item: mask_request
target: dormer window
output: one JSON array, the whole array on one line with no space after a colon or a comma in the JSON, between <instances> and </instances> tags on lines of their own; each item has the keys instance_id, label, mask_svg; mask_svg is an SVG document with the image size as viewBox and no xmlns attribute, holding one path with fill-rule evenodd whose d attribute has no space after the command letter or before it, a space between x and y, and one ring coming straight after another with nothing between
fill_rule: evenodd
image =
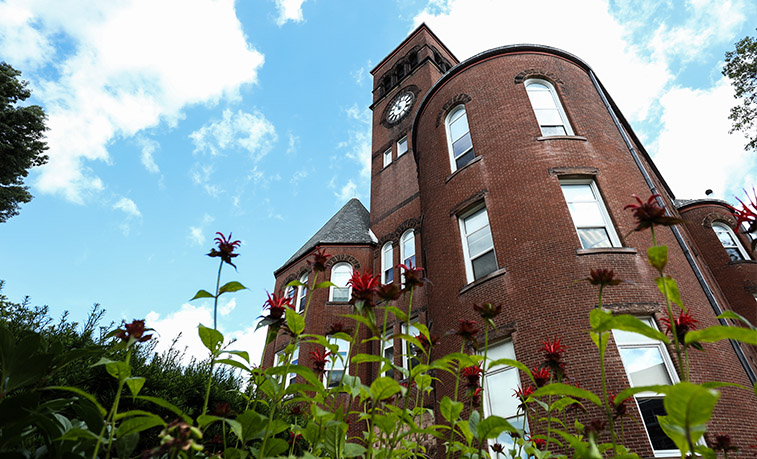
<instances>
[{"instance_id":1,"label":"dormer window","mask_svg":"<svg viewBox=\"0 0 757 459\"><path fill-rule=\"evenodd\" d=\"M529 79L525 83L528 96L540 127L542 136L557 136L574 135L572 130L554 87L550 82L540 79Z\"/></svg>"},{"instance_id":2,"label":"dormer window","mask_svg":"<svg viewBox=\"0 0 757 459\"><path fill-rule=\"evenodd\" d=\"M720 242L732 261L741 261L750 259L748 254L729 226L721 222L713 222L712 227Z\"/></svg>"}]
</instances>

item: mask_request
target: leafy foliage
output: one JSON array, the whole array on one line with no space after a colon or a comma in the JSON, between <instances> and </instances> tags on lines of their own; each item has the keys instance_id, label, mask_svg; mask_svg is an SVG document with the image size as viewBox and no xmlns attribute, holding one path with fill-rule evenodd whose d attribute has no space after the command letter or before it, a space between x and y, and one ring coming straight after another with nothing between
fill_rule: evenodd
<instances>
[{"instance_id":1,"label":"leafy foliage","mask_svg":"<svg viewBox=\"0 0 757 459\"><path fill-rule=\"evenodd\" d=\"M731 108L729 118L733 122L731 132L740 131L747 135L748 142L745 147L746 150L757 150L757 40L748 36L735 43L735 50L726 52L725 57L725 65L722 73L730 79L735 91L735 98L741 99L741 104Z\"/></svg>"}]
</instances>

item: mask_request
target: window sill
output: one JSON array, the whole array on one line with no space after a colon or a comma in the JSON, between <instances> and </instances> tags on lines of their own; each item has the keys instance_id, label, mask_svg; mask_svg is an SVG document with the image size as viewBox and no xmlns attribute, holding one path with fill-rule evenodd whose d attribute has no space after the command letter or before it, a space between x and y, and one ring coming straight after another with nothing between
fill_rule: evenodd
<instances>
[{"instance_id":1,"label":"window sill","mask_svg":"<svg viewBox=\"0 0 757 459\"><path fill-rule=\"evenodd\" d=\"M459 292L459 296L474 288L492 279L500 276L506 273L506 268L501 268L496 270L484 277L474 281L461 288Z\"/></svg>"},{"instance_id":2,"label":"window sill","mask_svg":"<svg viewBox=\"0 0 757 459\"><path fill-rule=\"evenodd\" d=\"M638 252L636 248L628 247L606 247L608 248L580 249L576 249L576 255L583 255L602 254L606 253L617 254L637 254Z\"/></svg>"},{"instance_id":3,"label":"window sill","mask_svg":"<svg viewBox=\"0 0 757 459\"><path fill-rule=\"evenodd\" d=\"M349 306L351 305L349 301L327 301L326 304L326 306Z\"/></svg>"},{"instance_id":4,"label":"window sill","mask_svg":"<svg viewBox=\"0 0 757 459\"><path fill-rule=\"evenodd\" d=\"M456 176L457 174L466 169L470 166L478 162L482 159L482 156L477 156L465 165L463 167L459 168L451 174L445 179L445 183L449 182L452 178Z\"/></svg>"},{"instance_id":5,"label":"window sill","mask_svg":"<svg viewBox=\"0 0 757 459\"><path fill-rule=\"evenodd\" d=\"M537 141L558 140L568 140L587 141L587 138L583 136L571 135L561 135L557 136L540 136L536 138Z\"/></svg>"},{"instance_id":6,"label":"window sill","mask_svg":"<svg viewBox=\"0 0 757 459\"><path fill-rule=\"evenodd\" d=\"M731 261L728 263L734 265L745 264L757 264L757 261L753 260L739 260L735 261Z\"/></svg>"}]
</instances>

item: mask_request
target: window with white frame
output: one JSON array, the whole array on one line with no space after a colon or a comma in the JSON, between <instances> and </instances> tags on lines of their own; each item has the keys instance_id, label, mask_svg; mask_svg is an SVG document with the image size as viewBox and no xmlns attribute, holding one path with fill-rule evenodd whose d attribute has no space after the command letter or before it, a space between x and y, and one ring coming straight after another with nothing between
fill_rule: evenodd
<instances>
[{"instance_id":1,"label":"window with white frame","mask_svg":"<svg viewBox=\"0 0 757 459\"><path fill-rule=\"evenodd\" d=\"M466 270L467 279L469 283L486 276L497 269L497 263L494 248L492 235L489 223L487 211L485 207L481 206L462 215L459 220Z\"/></svg>"},{"instance_id":2,"label":"window with white frame","mask_svg":"<svg viewBox=\"0 0 757 459\"><path fill-rule=\"evenodd\" d=\"M390 148L383 153L383 167L387 167L392 161L392 149Z\"/></svg>"},{"instance_id":3,"label":"window with white frame","mask_svg":"<svg viewBox=\"0 0 757 459\"><path fill-rule=\"evenodd\" d=\"M384 345L384 350L383 355L389 362L394 363L394 347L393 330L387 330L385 336L386 341ZM383 373L383 375L394 379L394 368L391 368Z\"/></svg>"},{"instance_id":4,"label":"window with white frame","mask_svg":"<svg viewBox=\"0 0 757 459\"><path fill-rule=\"evenodd\" d=\"M330 356L330 360L327 364L325 370L325 376L328 389L329 388L337 387L340 383L343 375L347 371L347 363L349 348L349 341L333 337L328 340L330 345L338 345L338 351Z\"/></svg>"},{"instance_id":5,"label":"window with white frame","mask_svg":"<svg viewBox=\"0 0 757 459\"><path fill-rule=\"evenodd\" d=\"M297 288L293 286L289 286L286 290L285 295L290 301L290 304L295 305L296 299L296 294Z\"/></svg>"},{"instance_id":6,"label":"window with white frame","mask_svg":"<svg viewBox=\"0 0 757 459\"><path fill-rule=\"evenodd\" d=\"M331 282L335 285L330 288L330 296L329 301L338 302L349 302L351 294L351 289L347 284L352 275L352 266L346 262L341 262L333 265L331 272Z\"/></svg>"},{"instance_id":7,"label":"window with white frame","mask_svg":"<svg viewBox=\"0 0 757 459\"><path fill-rule=\"evenodd\" d=\"M307 288L308 280L308 274L306 273L301 276L300 282L305 285L298 286L297 292L296 307L295 309L299 312L304 312L307 302L307 294L308 286Z\"/></svg>"},{"instance_id":8,"label":"window with white frame","mask_svg":"<svg viewBox=\"0 0 757 459\"><path fill-rule=\"evenodd\" d=\"M398 157L407 152L408 150L408 145L407 136L403 136L397 143L397 155Z\"/></svg>"},{"instance_id":9,"label":"window with white frame","mask_svg":"<svg viewBox=\"0 0 757 459\"><path fill-rule=\"evenodd\" d=\"M537 79L528 79L525 83L528 96L541 130L542 136L574 135L554 87L551 83L545 80Z\"/></svg>"},{"instance_id":10,"label":"window with white frame","mask_svg":"<svg viewBox=\"0 0 757 459\"><path fill-rule=\"evenodd\" d=\"M712 228L732 261L740 261L750 259L748 254L739 241L732 230L727 224L720 222L713 222Z\"/></svg>"},{"instance_id":11,"label":"window with white frame","mask_svg":"<svg viewBox=\"0 0 757 459\"><path fill-rule=\"evenodd\" d=\"M414 344L407 340L403 340L403 369L411 370L416 366L421 363L419 360L417 355L418 351L418 347ZM415 337L421 334L412 322L408 329L408 324L404 323L403 322L402 327L403 334Z\"/></svg>"},{"instance_id":12,"label":"window with white frame","mask_svg":"<svg viewBox=\"0 0 757 459\"><path fill-rule=\"evenodd\" d=\"M385 284L392 283L393 281L394 266L393 263L393 246L391 241L385 244L382 248L381 265L381 282Z\"/></svg>"},{"instance_id":13,"label":"window with white frame","mask_svg":"<svg viewBox=\"0 0 757 459\"><path fill-rule=\"evenodd\" d=\"M582 246L585 249L622 246L618 237L594 180L590 179L564 179L559 182Z\"/></svg>"},{"instance_id":14,"label":"window with white frame","mask_svg":"<svg viewBox=\"0 0 757 459\"><path fill-rule=\"evenodd\" d=\"M528 431L525 414L519 407L521 402L515 394L521 383L517 367L502 365L488 367L483 380L483 407L485 416L495 415L507 419L514 427ZM488 346L487 356L490 361L494 361L505 358L515 360L515 354L512 341L507 341ZM503 432L495 441L504 446L508 450L513 448L513 440L508 432Z\"/></svg>"},{"instance_id":15,"label":"window with white frame","mask_svg":"<svg viewBox=\"0 0 757 459\"><path fill-rule=\"evenodd\" d=\"M284 386L285 388L292 384L296 381L297 373L291 372L285 376L284 381ZM277 366L281 366L285 364L285 354L286 350L285 349L276 353L276 362ZM298 365L299 353L299 348L295 348L291 359L290 366Z\"/></svg>"},{"instance_id":16,"label":"window with white frame","mask_svg":"<svg viewBox=\"0 0 757 459\"><path fill-rule=\"evenodd\" d=\"M613 330L613 334L625 369L630 383L631 387L674 384L678 381L675 371L667 351L663 343L636 333L618 330ZM641 392L634 396L642 417L643 423L656 456L679 455L676 445L664 432L658 423L657 416L666 415L663 402L664 395L653 392ZM657 328L651 317L639 318L651 327Z\"/></svg>"},{"instance_id":17,"label":"window with white frame","mask_svg":"<svg viewBox=\"0 0 757 459\"><path fill-rule=\"evenodd\" d=\"M400 252L402 263L407 266L416 266L415 251L415 237L414 230L410 229L403 233L400 239Z\"/></svg>"},{"instance_id":18,"label":"window with white frame","mask_svg":"<svg viewBox=\"0 0 757 459\"><path fill-rule=\"evenodd\" d=\"M469 163L475 157L467 117L466 110L464 105L459 105L452 110L446 118L445 123L447 134L451 166L453 172Z\"/></svg>"}]
</instances>

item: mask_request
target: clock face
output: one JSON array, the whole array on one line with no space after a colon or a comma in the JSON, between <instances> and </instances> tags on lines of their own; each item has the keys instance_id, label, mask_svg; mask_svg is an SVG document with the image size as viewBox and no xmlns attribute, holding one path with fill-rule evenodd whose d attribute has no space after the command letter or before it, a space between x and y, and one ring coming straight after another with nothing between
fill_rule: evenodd
<instances>
[{"instance_id":1,"label":"clock face","mask_svg":"<svg viewBox=\"0 0 757 459\"><path fill-rule=\"evenodd\" d=\"M401 119L409 112L412 107L414 99L414 94L410 91L404 91L396 97L391 104L386 116L386 120L391 124L397 123Z\"/></svg>"}]
</instances>

